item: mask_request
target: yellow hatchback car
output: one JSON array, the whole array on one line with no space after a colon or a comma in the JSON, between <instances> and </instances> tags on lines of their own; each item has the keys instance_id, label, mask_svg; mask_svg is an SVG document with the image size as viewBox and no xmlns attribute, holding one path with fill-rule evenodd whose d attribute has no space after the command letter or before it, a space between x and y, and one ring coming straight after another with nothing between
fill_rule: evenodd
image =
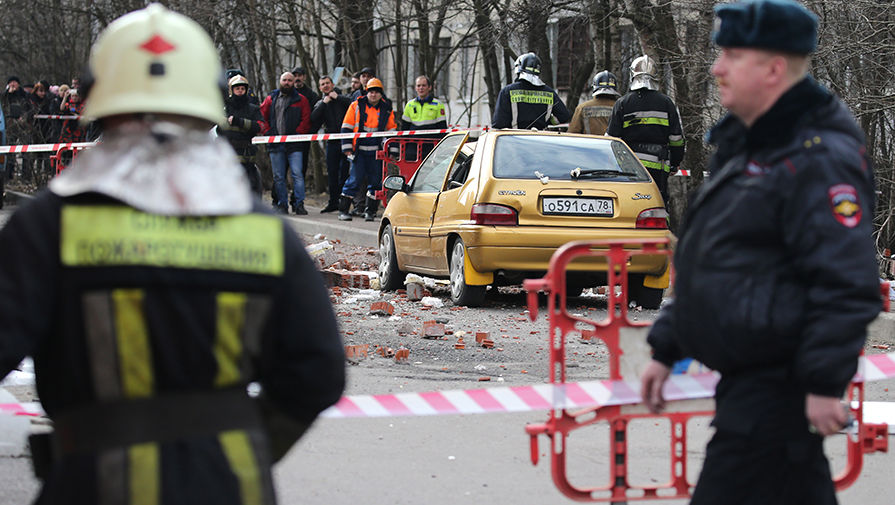
<instances>
[{"instance_id":1,"label":"yellow hatchback car","mask_svg":"<svg viewBox=\"0 0 895 505\"><path fill-rule=\"evenodd\" d=\"M384 212L379 229L381 289L392 290L402 287L406 272L450 279L451 299L457 305L478 306L484 302L487 286L520 284L523 279L544 276L555 249L572 240L655 238L669 237L667 214L659 192L649 174L625 143L617 138L538 131L498 130L471 137L468 132L458 132L445 137L426 158L409 182L402 176L387 176L384 187L396 191ZM664 255L635 255L628 266L630 298L646 308L659 308L665 284L656 284L657 279L666 279L667 259ZM606 284L606 258L587 257L569 264L568 295L578 296L584 288Z\"/></svg>"}]
</instances>

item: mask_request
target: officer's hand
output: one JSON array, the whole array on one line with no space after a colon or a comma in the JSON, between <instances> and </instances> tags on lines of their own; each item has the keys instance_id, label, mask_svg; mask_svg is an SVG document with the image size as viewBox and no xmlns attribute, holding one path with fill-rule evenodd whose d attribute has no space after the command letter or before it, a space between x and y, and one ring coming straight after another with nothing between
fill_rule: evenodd
<instances>
[{"instance_id":1,"label":"officer's hand","mask_svg":"<svg viewBox=\"0 0 895 505\"><path fill-rule=\"evenodd\" d=\"M662 387L667 380L670 374L670 368L660 362L652 359L641 376L641 395L645 404L652 413L658 413L664 409L665 403L662 393Z\"/></svg>"},{"instance_id":2,"label":"officer's hand","mask_svg":"<svg viewBox=\"0 0 895 505\"><path fill-rule=\"evenodd\" d=\"M232 125L233 124L233 120L234 116L233 117L232 115L228 117L228 124Z\"/></svg>"},{"instance_id":3,"label":"officer's hand","mask_svg":"<svg viewBox=\"0 0 895 505\"><path fill-rule=\"evenodd\" d=\"M670 167L670 172L672 175L677 173L679 171L680 167L678 166L674 166Z\"/></svg>"},{"instance_id":4,"label":"officer's hand","mask_svg":"<svg viewBox=\"0 0 895 505\"><path fill-rule=\"evenodd\" d=\"M823 436L827 436L836 433L845 426L848 420L845 410L840 402L839 398L823 396L808 393L806 397L805 409L807 418L809 422L809 428L813 427L813 431Z\"/></svg>"}]
</instances>

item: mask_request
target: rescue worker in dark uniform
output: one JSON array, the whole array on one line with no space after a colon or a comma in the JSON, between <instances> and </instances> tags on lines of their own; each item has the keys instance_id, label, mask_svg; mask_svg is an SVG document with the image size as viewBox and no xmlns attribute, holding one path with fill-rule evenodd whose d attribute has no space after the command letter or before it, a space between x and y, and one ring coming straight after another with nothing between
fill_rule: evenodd
<instances>
[{"instance_id":1,"label":"rescue worker in dark uniform","mask_svg":"<svg viewBox=\"0 0 895 505\"><path fill-rule=\"evenodd\" d=\"M670 174L677 171L684 155L684 141L681 121L677 108L672 99L658 90L658 69L656 63L646 54L635 59L631 65L631 82L628 93L615 103L606 134L620 138L631 148L652 176L666 205L668 201L668 178Z\"/></svg>"},{"instance_id":2,"label":"rescue worker in dark uniform","mask_svg":"<svg viewBox=\"0 0 895 505\"><path fill-rule=\"evenodd\" d=\"M91 53L90 75L81 86L88 98L85 115L103 122L104 142L78 156L70 168L50 183L49 189L19 208L0 232L0 378L28 354L34 359L39 397L54 426L53 434L33 439L32 452L44 480L37 504L275 504L271 467L324 409L339 399L344 383L344 353L323 280L290 227L253 199L248 182L230 146L207 135L212 124L224 122L218 55L210 37L191 19L154 4L113 21L100 35ZM259 384L257 397L246 394L249 383Z\"/></svg>"},{"instance_id":3,"label":"rescue worker in dark uniform","mask_svg":"<svg viewBox=\"0 0 895 505\"><path fill-rule=\"evenodd\" d=\"M255 156L258 150L251 142L252 138L267 128L260 111L260 106L251 102L248 95L249 81L242 75L235 75L227 82L231 94L224 100L226 124L217 126L217 133L226 139L234 149L247 176L253 193L261 197L262 189L260 172L255 164Z\"/></svg>"},{"instance_id":4,"label":"rescue worker in dark uniform","mask_svg":"<svg viewBox=\"0 0 895 505\"><path fill-rule=\"evenodd\" d=\"M711 179L698 190L688 209L675 253L675 299L664 307L647 338L654 354L641 379L644 399L653 412L662 408L661 388L673 362L690 356L722 374L716 392L715 434L710 442L691 505L730 504L828 505L837 503L829 466L823 452L823 437L843 428L847 416L839 401L855 373L867 326L882 309L873 238L874 180L862 133L845 104L807 75L808 56L817 46L817 18L802 5L790 0L758 0L716 6L715 11L720 23L712 39L722 49L711 70L719 85L720 102L730 112L711 130L708 139L717 149L710 162Z\"/></svg>"},{"instance_id":5,"label":"rescue worker in dark uniform","mask_svg":"<svg viewBox=\"0 0 895 505\"><path fill-rule=\"evenodd\" d=\"M603 70L594 76L592 84L593 98L578 105L575 110L567 131L571 133L584 133L594 135L605 135L614 104L620 95L616 76L607 70Z\"/></svg>"},{"instance_id":6,"label":"rescue worker in dark uniform","mask_svg":"<svg viewBox=\"0 0 895 505\"><path fill-rule=\"evenodd\" d=\"M514 82L504 87L499 93L493 115L491 127L496 128L532 129L545 130L548 124L568 123L571 118L571 114L556 92L540 79L541 61L534 53L526 53L517 58L514 65Z\"/></svg>"},{"instance_id":7,"label":"rescue worker in dark uniform","mask_svg":"<svg viewBox=\"0 0 895 505\"><path fill-rule=\"evenodd\" d=\"M246 94L250 103L260 106L260 101L258 97L253 88L250 85L247 90ZM245 73L242 69L238 68L230 68L226 70L226 78L228 82L235 76L239 75L245 77Z\"/></svg>"}]
</instances>

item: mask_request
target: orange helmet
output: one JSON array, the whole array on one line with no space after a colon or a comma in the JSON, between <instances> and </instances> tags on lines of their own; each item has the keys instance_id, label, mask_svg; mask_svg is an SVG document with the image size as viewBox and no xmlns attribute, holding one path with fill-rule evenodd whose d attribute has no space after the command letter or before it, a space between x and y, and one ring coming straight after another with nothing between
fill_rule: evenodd
<instances>
[{"instance_id":1,"label":"orange helmet","mask_svg":"<svg viewBox=\"0 0 895 505\"><path fill-rule=\"evenodd\" d=\"M373 77L367 82L366 89L368 91L374 88L378 88L381 92L385 91L381 81L377 78Z\"/></svg>"}]
</instances>

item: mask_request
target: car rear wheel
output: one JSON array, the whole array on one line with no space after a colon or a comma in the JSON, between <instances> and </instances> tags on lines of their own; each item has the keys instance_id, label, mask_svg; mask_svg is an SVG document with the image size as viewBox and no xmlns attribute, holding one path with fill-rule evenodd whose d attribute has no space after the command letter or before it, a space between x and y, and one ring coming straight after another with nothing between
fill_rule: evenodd
<instances>
[{"instance_id":1,"label":"car rear wheel","mask_svg":"<svg viewBox=\"0 0 895 505\"><path fill-rule=\"evenodd\" d=\"M483 286L468 285L465 281L465 247L461 239L457 239L453 246L449 264L450 274L451 298L455 304L475 307L483 305L487 287Z\"/></svg>"},{"instance_id":2,"label":"car rear wheel","mask_svg":"<svg viewBox=\"0 0 895 505\"><path fill-rule=\"evenodd\" d=\"M379 246L380 262L378 271L380 279L380 288L384 291L390 291L395 290L401 287L406 274L399 270L397 262L393 234L392 236L391 226L387 224L384 228L380 237Z\"/></svg>"},{"instance_id":3,"label":"car rear wheel","mask_svg":"<svg viewBox=\"0 0 895 505\"><path fill-rule=\"evenodd\" d=\"M628 289L629 293L628 298L629 304L632 300L638 305L644 308L653 310L660 308L663 297L664 290L655 288L646 287L643 285L644 279L644 274L631 274L628 278Z\"/></svg>"}]
</instances>

